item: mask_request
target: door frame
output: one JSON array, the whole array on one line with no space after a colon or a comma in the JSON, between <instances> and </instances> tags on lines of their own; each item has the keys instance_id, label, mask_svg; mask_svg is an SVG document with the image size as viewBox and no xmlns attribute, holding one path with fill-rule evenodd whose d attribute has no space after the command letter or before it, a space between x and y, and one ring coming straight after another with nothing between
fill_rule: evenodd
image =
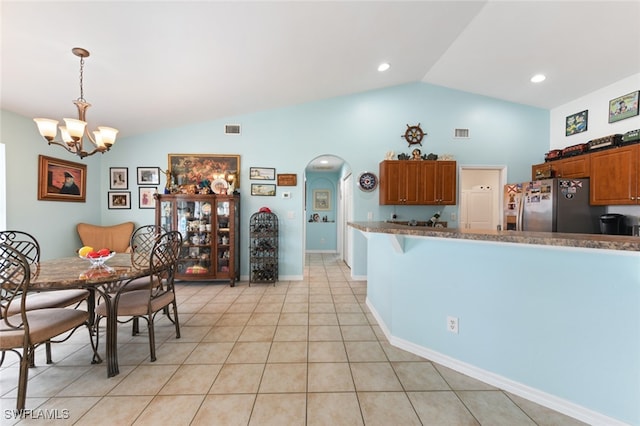
<instances>
[{"instance_id":1,"label":"door frame","mask_svg":"<svg viewBox=\"0 0 640 426\"><path fill-rule=\"evenodd\" d=\"M497 217L496 223L498 223L502 230L504 229L503 218L503 211L504 199L503 189L507 182L507 165L486 165L482 166L476 165L459 165L459 175L458 182L461 183L463 175L465 171L475 170L496 171L498 172L499 187L497 190L498 200L496 203L494 213ZM465 206L463 204L462 189L463 191L462 185L458 184L458 199L460 200L459 213L458 211L459 217ZM461 221L458 226L462 227Z\"/></svg>"}]
</instances>

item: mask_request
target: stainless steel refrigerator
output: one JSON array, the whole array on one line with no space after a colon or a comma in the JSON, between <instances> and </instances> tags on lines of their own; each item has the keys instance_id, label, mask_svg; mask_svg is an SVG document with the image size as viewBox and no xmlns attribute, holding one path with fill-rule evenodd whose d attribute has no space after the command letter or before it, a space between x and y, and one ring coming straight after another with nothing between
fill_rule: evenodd
<instances>
[{"instance_id":1,"label":"stainless steel refrigerator","mask_svg":"<svg viewBox=\"0 0 640 426\"><path fill-rule=\"evenodd\" d=\"M600 215L605 213L605 206L590 206L589 201L589 179L567 179L555 178L515 184L507 184L504 189L504 229L509 230L600 234Z\"/></svg>"}]
</instances>

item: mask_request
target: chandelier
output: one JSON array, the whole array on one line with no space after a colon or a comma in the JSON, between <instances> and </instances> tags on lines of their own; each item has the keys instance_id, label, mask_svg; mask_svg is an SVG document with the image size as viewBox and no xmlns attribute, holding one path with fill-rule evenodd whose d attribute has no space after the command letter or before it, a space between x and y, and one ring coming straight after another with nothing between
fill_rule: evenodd
<instances>
[{"instance_id":1,"label":"chandelier","mask_svg":"<svg viewBox=\"0 0 640 426\"><path fill-rule=\"evenodd\" d=\"M80 97L72 102L76 105L78 112L78 119L64 118L65 126L59 126L62 141L56 140L58 120L43 118L35 118L34 120L42 137L47 140L49 145L53 144L61 146L70 152L77 155L81 158L92 155L99 152L103 153L110 150L115 141L118 130L113 128L101 126L92 132L88 131L85 117L86 109L91 106L83 97L83 77L84 59L90 55L89 51L77 47L72 49L73 54L80 57ZM87 150L84 145L85 136L92 144L91 150Z\"/></svg>"}]
</instances>

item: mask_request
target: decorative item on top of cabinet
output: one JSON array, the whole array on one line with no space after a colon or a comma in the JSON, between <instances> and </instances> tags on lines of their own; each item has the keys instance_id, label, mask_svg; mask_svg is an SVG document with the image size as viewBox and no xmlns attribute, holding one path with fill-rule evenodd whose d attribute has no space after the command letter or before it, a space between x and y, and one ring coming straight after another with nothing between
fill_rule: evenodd
<instances>
[{"instance_id":1,"label":"decorative item on top of cabinet","mask_svg":"<svg viewBox=\"0 0 640 426\"><path fill-rule=\"evenodd\" d=\"M240 274L240 252L239 248L240 234L239 228L240 220L240 195L195 194L191 195L181 194L156 194L156 224L168 231L177 230L183 235L183 244L180 251L175 279L194 280L229 280L232 288Z\"/></svg>"},{"instance_id":2,"label":"decorative item on top of cabinet","mask_svg":"<svg viewBox=\"0 0 640 426\"><path fill-rule=\"evenodd\" d=\"M268 209L263 207L257 212L252 215L249 222L250 228L250 235L249 254L250 258L249 283L271 283L275 284L278 279L278 217Z\"/></svg>"}]
</instances>

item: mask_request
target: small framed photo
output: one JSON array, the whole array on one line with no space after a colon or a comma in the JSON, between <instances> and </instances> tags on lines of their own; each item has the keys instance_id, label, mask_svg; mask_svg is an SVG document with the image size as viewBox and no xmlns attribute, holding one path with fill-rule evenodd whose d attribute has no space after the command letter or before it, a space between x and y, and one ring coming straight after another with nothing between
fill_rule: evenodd
<instances>
[{"instance_id":1,"label":"small framed photo","mask_svg":"<svg viewBox=\"0 0 640 426\"><path fill-rule=\"evenodd\" d=\"M277 177L277 185L280 186L296 186L297 184L297 175L295 174L278 174Z\"/></svg>"},{"instance_id":2,"label":"small framed photo","mask_svg":"<svg viewBox=\"0 0 640 426\"><path fill-rule=\"evenodd\" d=\"M583 111L566 117L566 136L569 136L586 131L588 124L588 110Z\"/></svg>"},{"instance_id":3,"label":"small framed photo","mask_svg":"<svg viewBox=\"0 0 640 426\"><path fill-rule=\"evenodd\" d=\"M324 211L331 210L330 189L322 190L313 190L313 210Z\"/></svg>"},{"instance_id":4,"label":"small framed photo","mask_svg":"<svg viewBox=\"0 0 640 426\"><path fill-rule=\"evenodd\" d=\"M131 193L128 191L108 191L108 209L131 209L130 197Z\"/></svg>"},{"instance_id":5,"label":"small framed photo","mask_svg":"<svg viewBox=\"0 0 640 426\"><path fill-rule=\"evenodd\" d=\"M157 187L139 187L139 209L155 209L155 200L154 196L157 192Z\"/></svg>"},{"instance_id":6,"label":"small framed photo","mask_svg":"<svg viewBox=\"0 0 640 426\"><path fill-rule=\"evenodd\" d=\"M137 185L160 185L160 174L159 167L137 167Z\"/></svg>"},{"instance_id":7,"label":"small framed photo","mask_svg":"<svg viewBox=\"0 0 640 426\"><path fill-rule=\"evenodd\" d=\"M635 91L611 100L609 103L609 118L608 122L611 123L635 116L639 114L639 97L640 91Z\"/></svg>"},{"instance_id":8,"label":"small framed photo","mask_svg":"<svg viewBox=\"0 0 640 426\"><path fill-rule=\"evenodd\" d=\"M250 167L250 180L275 180L275 168L268 168Z\"/></svg>"},{"instance_id":9,"label":"small framed photo","mask_svg":"<svg viewBox=\"0 0 640 426\"><path fill-rule=\"evenodd\" d=\"M251 196L276 196L276 184L251 184Z\"/></svg>"},{"instance_id":10,"label":"small framed photo","mask_svg":"<svg viewBox=\"0 0 640 426\"><path fill-rule=\"evenodd\" d=\"M115 190L124 190L128 189L128 168L124 167L112 167L108 170L110 170L110 189Z\"/></svg>"}]
</instances>

